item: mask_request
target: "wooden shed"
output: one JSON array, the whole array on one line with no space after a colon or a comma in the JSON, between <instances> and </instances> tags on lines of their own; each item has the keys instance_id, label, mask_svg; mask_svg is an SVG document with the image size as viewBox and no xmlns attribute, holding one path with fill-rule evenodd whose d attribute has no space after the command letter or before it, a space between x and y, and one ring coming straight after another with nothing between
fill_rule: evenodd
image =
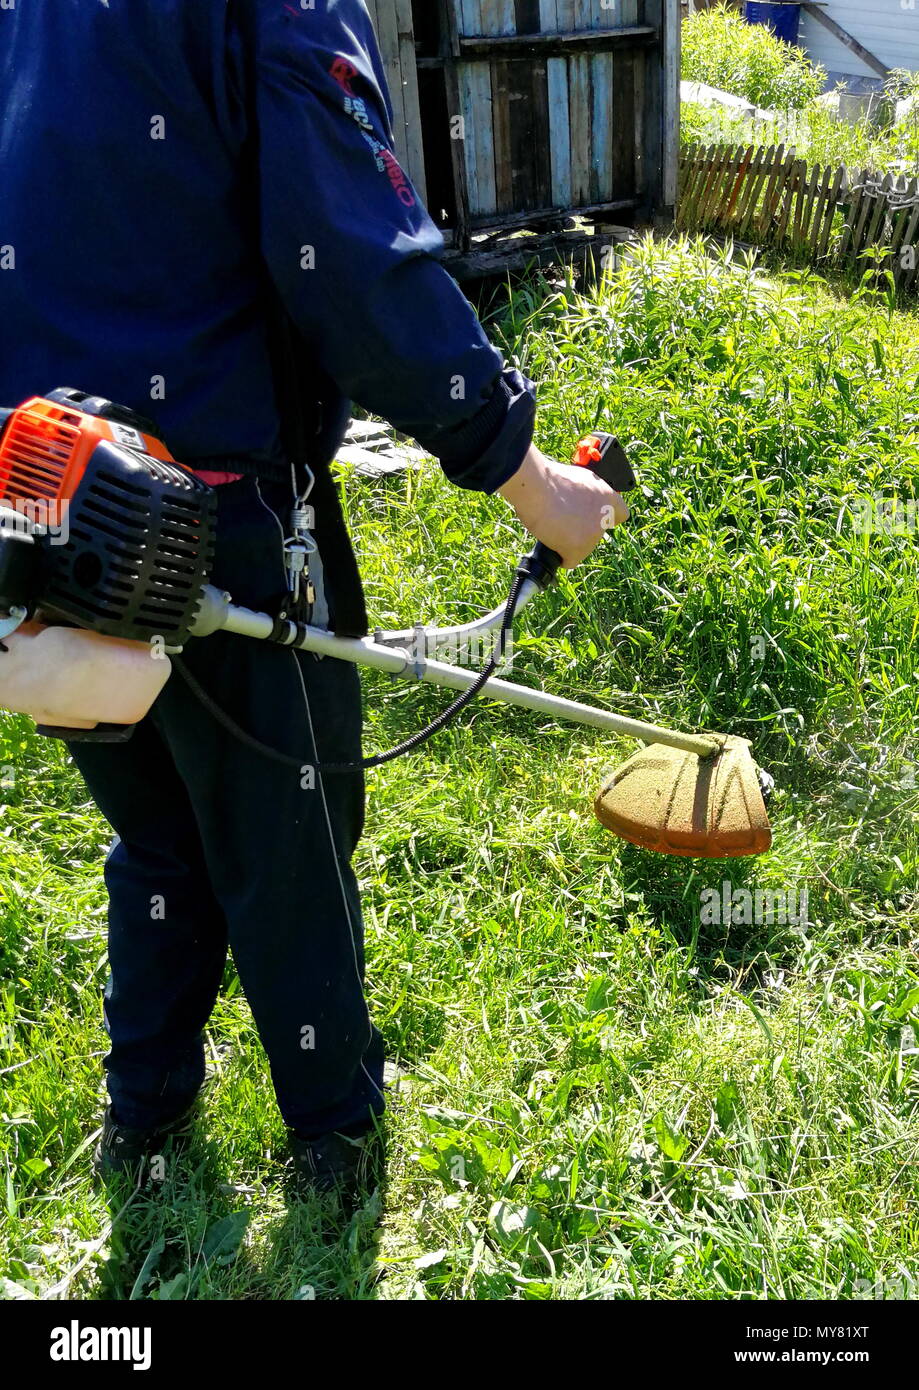
<instances>
[{"instance_id":1,"label":"wooden shed","mask_svg":"<svg viewBox=\"0 0 919 1390\"><path fill-rule=\"evenodd\" d=\"M814 62L818 62L827 69L830 87L844 81L850 89L880 87L893 67L919 72L919 11L914 0L879 0L867 5L863 0L823 0L820 4L803 4L800 42Z\"/></svg>"},{"instance_id":2,"label":"wooden shed","mask_svg":"<svg viewBox=\"0 0 919 1390\"><path fill-rule=\"evenodd\" d=\"M480 273L538 254L577 216L594 224L631 224L669 216L675 203L678 151L679 53L679 0L367 0L389 77L395 117L396 152L445 235L458 273ZM535 233L522 248L519 232L523 227ZM574 232L590 230L585 222L576 223Z\"/></svg>"}]
</instances>

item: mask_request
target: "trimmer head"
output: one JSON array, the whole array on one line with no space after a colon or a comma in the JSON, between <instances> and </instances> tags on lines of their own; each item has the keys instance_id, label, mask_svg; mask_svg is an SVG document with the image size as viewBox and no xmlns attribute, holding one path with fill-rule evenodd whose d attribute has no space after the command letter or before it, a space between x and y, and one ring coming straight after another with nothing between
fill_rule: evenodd
<instances>
[{"instance_id":1,"label":"trimmer head","mask_svg":"<svg viewBox=\"0 0 919 1390\"><path fill-rule=\"evenodd\" d=\"M772 835L758 773L747 740L731 736L719 736L721 751L707 758L657 743L640 750L604 780L595 802L595 813L602 824L618 836L634 844L653 851L683 857L728 858L762 854L771 847Z\"/></svg>"}]
</instances>

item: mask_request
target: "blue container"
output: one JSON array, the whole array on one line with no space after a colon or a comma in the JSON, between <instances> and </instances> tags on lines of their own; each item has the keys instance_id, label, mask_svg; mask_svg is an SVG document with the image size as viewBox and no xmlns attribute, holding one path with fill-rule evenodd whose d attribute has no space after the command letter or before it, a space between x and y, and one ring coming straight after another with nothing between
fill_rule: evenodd
<instances>
[{"instance_id":1,"label":"blue container","mask_svg":"<svg viewBox=\"0 0 919 1390\"><path fill-rule=\"evenodd\" d=\"M796 46L798 40L801 6L797 3L754 3L754 0L747 0L744 7L744 17L747 23L768 26L778 38Z\"/></svg>"}]
</instances>

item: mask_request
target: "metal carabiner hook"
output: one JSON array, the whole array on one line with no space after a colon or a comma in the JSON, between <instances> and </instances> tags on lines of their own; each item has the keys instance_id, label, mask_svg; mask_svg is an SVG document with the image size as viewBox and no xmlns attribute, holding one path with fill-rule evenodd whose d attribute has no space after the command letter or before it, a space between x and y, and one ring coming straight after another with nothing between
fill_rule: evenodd
<instances>
[{"instance_id":1,"label":"metal carabiner hook","mask_svg":"<svg viewBox=\"0 0 919 1390\"><path fill-rule=\"evenodd\" d=\"M315 525L315 511L308 503L316 478L308 466L304 465L307 478L304 489L295 499L290 518L291 535L284 540L284 559L292 612L297 613L301 605L301 600L304 596L309 610L315 601L315 591L310 579L310 556L317 553L318 547L312 532Z\"/></svg>"}]
</instances>

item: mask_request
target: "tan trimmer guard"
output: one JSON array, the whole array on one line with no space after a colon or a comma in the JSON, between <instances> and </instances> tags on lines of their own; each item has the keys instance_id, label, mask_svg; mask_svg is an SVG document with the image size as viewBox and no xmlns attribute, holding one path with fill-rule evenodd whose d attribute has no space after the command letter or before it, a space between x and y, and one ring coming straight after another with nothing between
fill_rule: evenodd
<instances>
[{"instance_id":1,"label":"tan trimmer guard","mask_svg":"<svg viewBox=\"0 0 919 1390\"><path fill-rule=\"evenodd\" d=\"M7 652L0 651L0 707L32 717L39 724L90 730L98 724L134 724L145 716L170 675L171 663L165 655L156 658L147 643L104 637L86 630L29 622L3 639Z\"/></svg>"},{"instance_id":2,"label":"tan trimmer guard","mask_svg":"<svg viewBox=\"0 0 919 1390\"><path fill-rule=\"evenodd\" d=\"M675 856L713 858L730 858L762 854L769 849L773 838L749 742L738 737L718 735L722 751L707 757L657 743L642 749L604 780L595 802L595 813L602 824L616 835L643 848Z\"/></svg>"}]
</instances>

